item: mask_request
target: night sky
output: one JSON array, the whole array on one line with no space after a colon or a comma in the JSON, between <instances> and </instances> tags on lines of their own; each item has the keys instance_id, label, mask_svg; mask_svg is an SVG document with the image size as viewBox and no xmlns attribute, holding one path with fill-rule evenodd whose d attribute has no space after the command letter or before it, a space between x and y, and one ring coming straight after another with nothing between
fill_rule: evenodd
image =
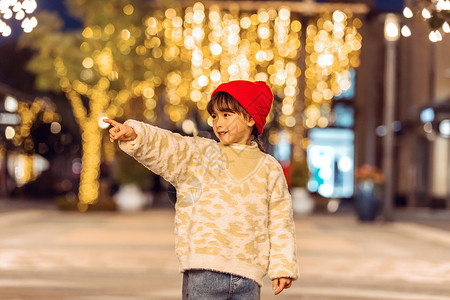
<instances>
[{"instance_id":1,"label":"night sky","mask_svg":"<svg viewBox=\"0 0 450 300\"><path fill-rule=\"evenodd\" d=\"M63 20L65 29L77 29L82 27L81 22L74 18L69 15L66 9L65 0L36 0L38 6L35 12L43 10L47 10L54 11L58 12L60 16ZM0 35L0 45L6 43L13 42L22 34L24 34L21 28L21 21L16 21L14 17L6 21L12 29L12 34L5 38ZM36 14L34 13L26 16L30 17Z\"/></svg>"},{"instance_id":2,"label":"night sky","mask_svg":"<svg viewBox=\"0 0 450 300\"><path fill-rule=\"evenodd\" d=\"M69 15L66 9L65 2L65 0L36 0L38 5L37 10L37 11L42 10L46 10L57 11L63 20L65 24L65 28L68 29L72 29L81 28L81 24L80 22Z\"/></svg>"}]
</instances>

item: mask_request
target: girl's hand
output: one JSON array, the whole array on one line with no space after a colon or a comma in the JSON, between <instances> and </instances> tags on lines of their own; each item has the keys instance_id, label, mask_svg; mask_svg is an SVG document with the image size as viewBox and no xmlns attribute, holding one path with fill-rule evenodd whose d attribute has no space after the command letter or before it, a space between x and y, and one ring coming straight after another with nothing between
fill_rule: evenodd
<instances>
[{"instance_id":1,"label":"girl's hand","mask_svg":"<svg viewBox=\"0 0 450 300\"><path fill-rule=\"evenodd\" d=\"M110 135L110 141L113 142L115 141L113 140L130 141L136 139L137 135L132 127L125 125L113 120L105 118L103 121L113 126L109 131Z\"/></svg>"},{"instance_id":2,"label":"girl's hand","mask_svg":"<svg viewBox=\"0 0 450 300\"><path fill-rule=\"evenodd\" d=\"M291 288L292 280L291 278L284 277L280 277L282 278L277 278L273 280L273 290L275 291L275 295L277 295L283 291L285 289ZM278 287L278 291L277 289Z\"/></svg>"}]
</instances>

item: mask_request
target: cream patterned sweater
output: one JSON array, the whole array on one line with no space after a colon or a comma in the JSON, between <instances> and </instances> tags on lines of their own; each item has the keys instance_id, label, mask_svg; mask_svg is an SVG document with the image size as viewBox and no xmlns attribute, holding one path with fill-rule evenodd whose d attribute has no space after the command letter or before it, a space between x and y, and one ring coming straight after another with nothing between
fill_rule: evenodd
<instances>
[{"instance_id":1,"label":"cream patterned sweater","mask_svg":"<svg viewBox=\"0 0 450 300\"><path fill-rule=\"evenodd\" d=\"M249 146L238 144L225 146L211 139L196 137L187 137L147 124L129 119L125 124L132 127L137 134L137 138L133 141L119 143L121 149L133 157L153 172L160 175L176 188L177 196L175 221L176 253L180 263L180 271L191 269L205 269L234 274L255 280L260 286L266 273L272 279L282 277L297 279L298 275L293 217L291 199L280 164L271 156L260 151L255 143Z\"/></svg>"}]
</instances>

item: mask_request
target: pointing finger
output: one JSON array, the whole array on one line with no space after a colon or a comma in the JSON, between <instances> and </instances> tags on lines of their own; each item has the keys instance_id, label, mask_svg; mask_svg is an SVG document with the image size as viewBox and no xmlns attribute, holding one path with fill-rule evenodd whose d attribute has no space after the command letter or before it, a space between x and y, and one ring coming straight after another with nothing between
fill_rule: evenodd
<instances>
[{"instance_id":1,"label":"pointing finger","mask_svg":"<svg viewBox=\"0 0 450 300\"><path fill-rule=\"evenodd\" d=\"M104 118L103 121L104 122L109 124L115 127L116 126L120 125L120 123L114 120L106 118Z\"/></svg>"}]
</instances>

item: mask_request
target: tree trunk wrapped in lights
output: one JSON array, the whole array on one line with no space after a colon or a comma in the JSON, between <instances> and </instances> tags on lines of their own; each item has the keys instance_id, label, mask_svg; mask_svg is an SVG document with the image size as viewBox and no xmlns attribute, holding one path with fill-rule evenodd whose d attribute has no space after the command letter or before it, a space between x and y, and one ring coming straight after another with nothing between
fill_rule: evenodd
<instances>
[{"instance_id":1,"label":"tree trunk wrapped in lights","mask_svg":"<svg viewBox=\"0 0 450 300\"><path fill-rule=\"evenodd\" d=\"M160 41L152 45L144 32L146 28L142 5L139 1L134 5L119 0L109 1L95 1L69 0L67 2L70 8L83 18L85 26L82 32L63 32L61 20L54 14L44 11L41 16L42 21L39 27L29 35L21 37L21 45L31 48L36 53L28 65L29 69L37 75L36 80L37 89L63 91L70 102L72 110L82 135L82 167L78 197L79 203L78 208L83 211L87 209L87 205L96 203L99 197L99 189L100 163L112 161L114 147L102 147L104 138L107 133L99 124L102 117L125 119L131 117L142 119L142 115L136 114L133 98L145 103L144 115L148 121L156 122L156 115L153 111L156 106L156 90L171 69L180 69L179 61L175 61L175 66L165 60L148 56L148 49L163 46ZM165 34L160 30L158 34L161 38ZM109 152L102 156L102 149Z\"/></svg>"},{"instance_id":2,"label":"tree trunk wrapped in lights","mask_svg":"<svg viewBox=\"0 0 450 300\"><path fill-rule=\"evenodd\" d=\"M90 118L86 122L82 132L83 148L82 164L83 168L80 177L79 199L81 205L86 204L93 204L98 198L99 185L98 182L101 158L101 149L102 135L95 119ZM83 206L79 206L80 210L83 210Z\"/></svg>"},{"instance_id":3,"label":"tree trunk wrapped in lights","mask_svg":"<svg viewBox=\"0 0 450 300\"><path fill-rule=\"evenodd\" d=\"M107 109L111 107L111 102L122 103L128 100L129 93L121 93L119 99L109 99L106 93L106 89L108 85L107 79L101 78L96 85L92 89L88 90L81 86L77 86L78 81L71 84L67 77L61 78L62 88L66 95L69 99L75 116L80 128L81 132L83 152L82 159L82 171L80 175L79 200L78 207L80 211L85 211L88 204L95 204L99 196L99 188L98 179L100 175L100 165L102 161L102 155L101 155L103 135L102 130L104 129L99 126L99 121ZM61 68L59 74L67 74L67 71L61 58L57 58L54 63ZM83 106L81 95L86 94L89 98L89 111ZM116 115L116 111L109 111L109 117L113 119ZM78 92L74 89L77 88Z\"/></svg>"}]
</instances>

